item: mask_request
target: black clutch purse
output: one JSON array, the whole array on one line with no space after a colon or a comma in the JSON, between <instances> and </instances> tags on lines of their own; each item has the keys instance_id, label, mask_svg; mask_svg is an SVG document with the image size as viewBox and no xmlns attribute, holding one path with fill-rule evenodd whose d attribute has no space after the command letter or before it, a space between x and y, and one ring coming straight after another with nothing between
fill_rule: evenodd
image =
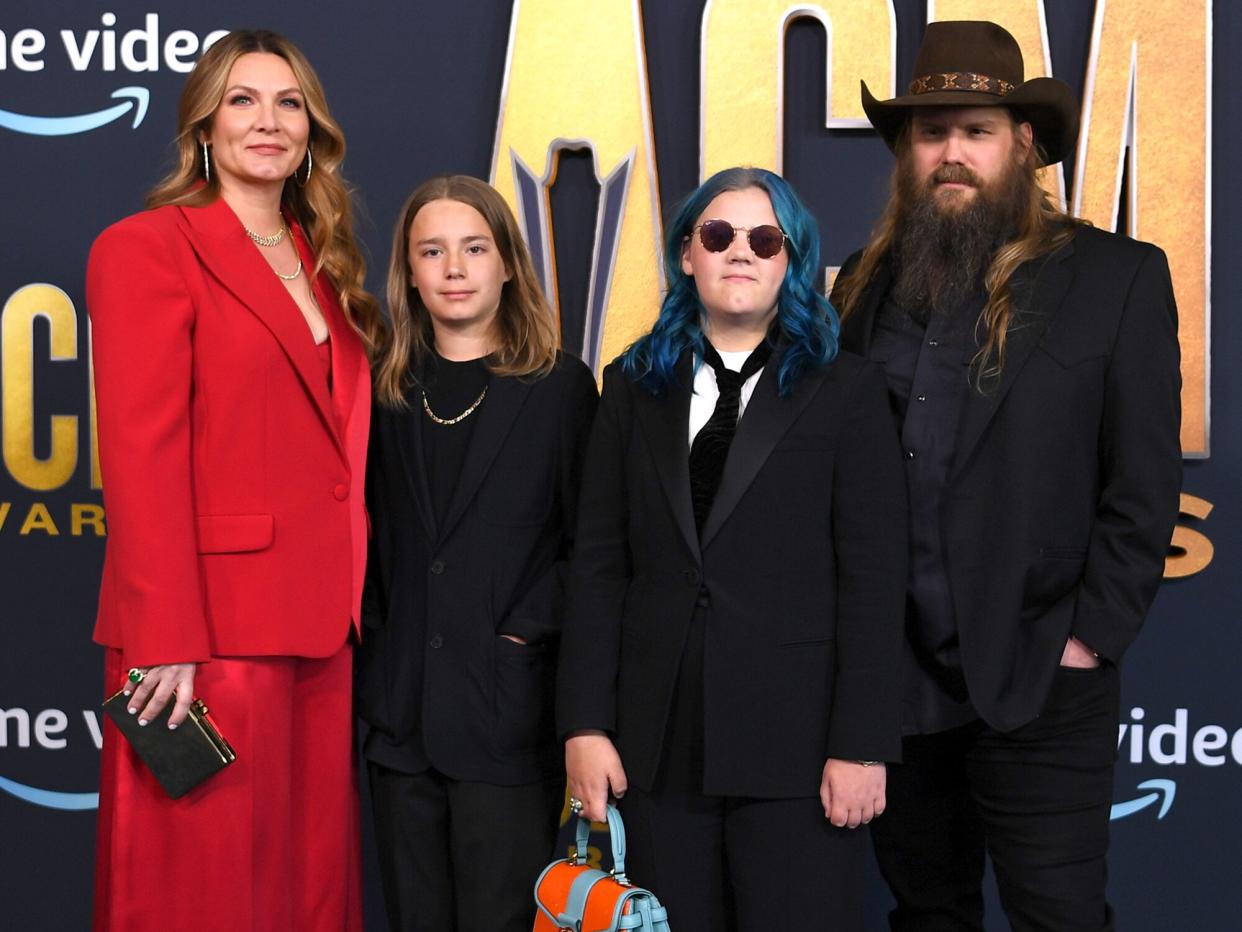
<instances>
[{"instance_id":1,"label":"black clutch purse","mask_svg":"<svg viewBox=\"0 0 1242 932\"><path fill-rule=\"evenodd\" d=\"M179 728L170 731L167 726L175 703L169 701L157 716L144 726L138 725L137 715L130 715L127 710L129 698L122 689L104 702L103 708L172 799L178 798L235 760L237 755L208 716L208 710L201 699L195 699L185 720Z\"/></svg>"}]
</instances>

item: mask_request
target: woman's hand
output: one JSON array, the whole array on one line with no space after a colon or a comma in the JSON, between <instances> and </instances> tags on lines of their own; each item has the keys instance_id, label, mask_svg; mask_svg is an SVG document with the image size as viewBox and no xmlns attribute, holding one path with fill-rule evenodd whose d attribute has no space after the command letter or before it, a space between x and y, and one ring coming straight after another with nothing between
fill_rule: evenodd
<instances>
[{"instance_id":1,"label":"woman's hand","mask_svg":"<svg viewBox=\"0 0 1242 932\"><path fill-rule=\"evenodd\" d=\"M146 725L159 714L171 697L175 696L175 705L168 722L168 727L175 730L185 719L193 700L193 687L196 668L196 663L158 665L148 668L139 684L131 683L127 676L123 689L130 699L126 709L130 714L139 715L139 725Z\"/></svg>"},{"instance_id":2,"label":"woman's hand","mask_svg":"<svg viewBox=\"0 0 1242 932\"><path fill-rule=\"evenodd\" d=\"M826 818L837 827L855 828L870 821L884 812L885 808L886 769L883 763L865 765L856 761L833 759L828 759L823 770L820 791L820 796Z\"/></svg>"},{"instance_id":3,"label":"woman's hand","mask_svg":"<svg viewBox=\"0 0 1242 932\"><path fill-rule=\"evenodd\" d=\"M620 800L629 786L619 755L612 742L603 731L585 730L572 733L565 742L566 768L570 796L582 801L582 815L593 821L606 820L606 807L610 794Z\"/></svg>"}]
</instances>

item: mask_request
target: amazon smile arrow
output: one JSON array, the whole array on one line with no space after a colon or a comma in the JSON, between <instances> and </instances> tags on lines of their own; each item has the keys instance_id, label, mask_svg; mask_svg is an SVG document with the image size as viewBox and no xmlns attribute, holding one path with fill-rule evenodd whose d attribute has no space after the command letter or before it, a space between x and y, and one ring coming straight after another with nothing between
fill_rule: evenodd
<instances>
[{"instance_id":1,"label":"amazon smile arrow","mask_svg":"<svg viewBox=\"0 0 1242 932\"><path fill-rule=\"evenodd\" d=\"M145 118L149 101L149 90L143 87L130 86L117 89L111 94L111 98L130 98L122 102L93 113L72 116L56 117L31 116L0 109L0 127L24 134L44 136L62 136L87 132L113 122L132 110L134 114L132 127L137 128Z\"/></svg>"}]
</instances>

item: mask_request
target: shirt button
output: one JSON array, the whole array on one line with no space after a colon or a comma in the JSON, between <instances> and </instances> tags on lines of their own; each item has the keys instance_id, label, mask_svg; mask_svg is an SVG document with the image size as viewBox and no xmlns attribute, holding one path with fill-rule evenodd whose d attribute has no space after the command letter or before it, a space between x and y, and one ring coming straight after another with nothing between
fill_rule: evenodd
<instances>
[{"instance_id":1,"label":"shirt button","mask_svg":"<svg viewBox=\"0 0 1242 932\"><path fill-rule=\"evenodd\" d=\"M917 396L916 400L921 403L926 401L926 395L922 394L921 394Z\"/></svg>"},{"instance_id":2,"label":"shirt button","mask_svg":"<svg viewBox=\"0 0 1242 932\"><path fill-rule=\"evenodd\" d=\"M688 585L696 586L699 584L700 580L699 572L695 569L687 569L683 575Z\"/></svg>"},{"instance_id":3,"label":"shirt button","mask_svg":"<svg viewBox=\"0 0 1242 932\"><path fill-rule=\"evenodd\" d=\"M917 454L912 450L908 450L906 453L906 458L909 460L913 460Z\"/></svg>"},{"instance_id":4,"label":"shirt button","mask_svg":"<svg viewBox=\"0 0 1242 932\"><path fill-rule=\"evenodd\" d=\"M440 575L444 573L445 569L445 564L439 560L435 560L430 566L430 572L435 575Z\"/></svg>"},{"instance_id":5,"label":"shirt button","mask_svg":"<svg viewBox=\"0 0 1242 932\"><path fill-rule=\"evenodd\" d=\"M440 649L443 645L443 638L438 633L430 639L429 646L434 649Z\"/></svg>"},{"instance_id":6,"label":"shirt button","mask_svg":"<svg viewBox=\"0 0 1242 932\"><path fill-rule=\"evenodd\" d=\"M933 347L937 347L939 344L938 340L932 339L928 341L928 346Z\"/></svg>"},{"instance_id":7,"label":"shirt button","mask_svg":"<svg viewBox=\"0 0 1242 932\"><path fill-rule=\"evenodd\" d=\"M340 483L333 487L333 496L339 501L345 501L348 497L349 491L348 486L343 483Z\"/></svg>"}]
</instances>

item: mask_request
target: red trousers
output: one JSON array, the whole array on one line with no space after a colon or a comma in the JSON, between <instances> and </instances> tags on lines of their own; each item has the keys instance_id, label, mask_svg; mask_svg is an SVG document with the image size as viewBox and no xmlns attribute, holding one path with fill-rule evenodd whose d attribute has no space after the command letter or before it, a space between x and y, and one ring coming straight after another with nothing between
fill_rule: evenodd
<instances>
[{"instance_id":1,"label":"red trousers","mask_svg":"<svg viewBox=\"0 0 1242 932\"><path fill-rule=\"evenodd\" d=\"M282 657L216 659L197 668L194 693L208 705L213 721L237 752L237 760L178 800L171 801L110 721L105 723L99 808L94 929L121 932L180 929L201 932L342 932L362 929L362 906L357 777L351 702L352 645L325 659ZM105 662L105 687L109 695L122 685L127 666L121 650L108 649Z\"/></svg>"}]
</instances>

